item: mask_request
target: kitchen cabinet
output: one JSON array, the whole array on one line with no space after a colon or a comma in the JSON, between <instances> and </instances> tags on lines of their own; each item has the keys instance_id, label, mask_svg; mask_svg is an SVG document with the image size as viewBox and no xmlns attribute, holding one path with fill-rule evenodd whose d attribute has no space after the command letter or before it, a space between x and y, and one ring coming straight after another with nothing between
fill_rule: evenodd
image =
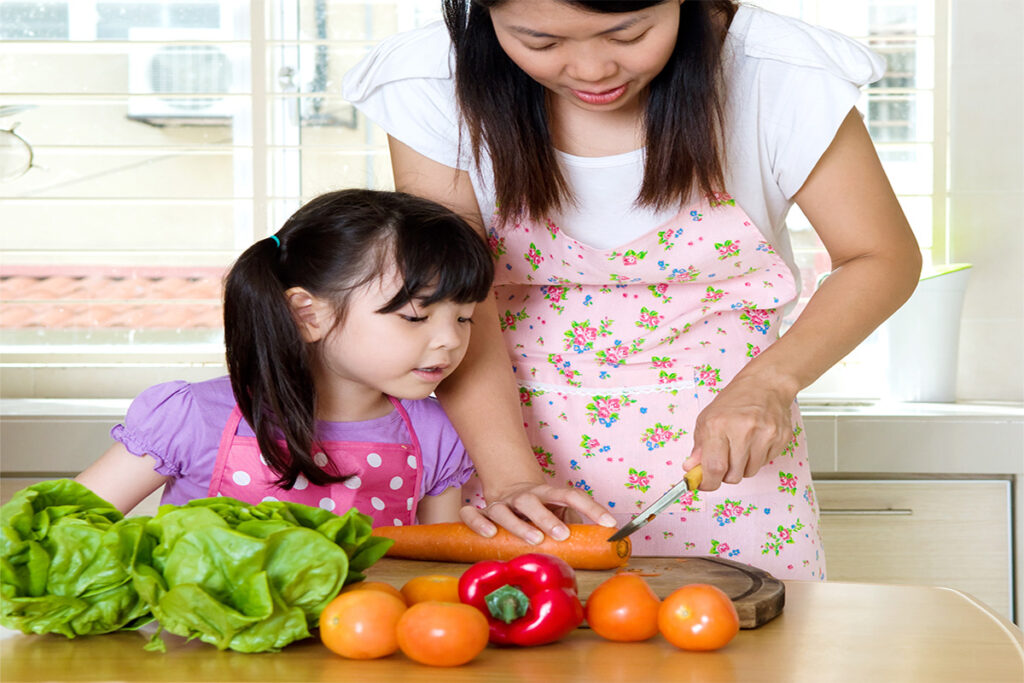
<instances>
[{"instance_id":1,"label":"kitchen cabinet","mask_svg":"<svg viewBox=\"0 0 1024 683\"><path fill-rule=\"evenodd\" d=\"M999 613L1021 624L1024 611L1024 406L1004 404L938 404L914 403L812 404L801 405L820 508L854 511L843 514L825 513L822 524L829 579L934 584L959 587L992 605Z\"/></svg>"},{"instance_id":2,"label":"kitchen cabinet","mask_svg":"<svg viewBox=\"0 0 1024 683\"><path fill-rule=\"evenodd\" d=\"M829 580L903 584L926 584L950 587L967 592L1007 618L1011 613L1012 590L1011 517L1011 482L1003 480L866 480L830 480L819 477L815 483Z\"/></svg>"}]
</instances>

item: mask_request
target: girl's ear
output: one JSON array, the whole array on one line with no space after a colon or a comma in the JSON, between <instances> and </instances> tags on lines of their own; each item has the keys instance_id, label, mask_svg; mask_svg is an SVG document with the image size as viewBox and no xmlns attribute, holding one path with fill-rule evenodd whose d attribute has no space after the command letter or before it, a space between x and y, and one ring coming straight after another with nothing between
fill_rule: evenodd
<instances>
[{"instance_id":1,"label":"girl's ear","mask_svg":"<svg viewBox=\"0 0 1024 683\"><path fill-rule=\"evenodd\" d=\"M328 307L320 300L301 287L294 287L286 290L285 295L294 320L301 336L305 342L312 343L321 340L330 328L330 321L327 314Z\"/></svg>"}]
</instances>

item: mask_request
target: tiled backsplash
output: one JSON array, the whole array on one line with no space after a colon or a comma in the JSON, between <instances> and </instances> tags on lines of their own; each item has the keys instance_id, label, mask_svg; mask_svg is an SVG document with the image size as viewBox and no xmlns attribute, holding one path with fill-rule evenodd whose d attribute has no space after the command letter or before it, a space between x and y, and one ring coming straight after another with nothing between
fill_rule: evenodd
<instances>
[{"instance_id":1,"label":"tiled backsplash","mask_svg":"<svg viewBox=\"0 0 1024 683\"><path fill-rule=\"evenodd\" d=\"M802 406L813 472L818 473L847 473L996 474L1024 473L1024 407L1012 405L961 403L956 404L896 403L864 403L823 405L806 404Z\"/></svg>"}]
</instances>

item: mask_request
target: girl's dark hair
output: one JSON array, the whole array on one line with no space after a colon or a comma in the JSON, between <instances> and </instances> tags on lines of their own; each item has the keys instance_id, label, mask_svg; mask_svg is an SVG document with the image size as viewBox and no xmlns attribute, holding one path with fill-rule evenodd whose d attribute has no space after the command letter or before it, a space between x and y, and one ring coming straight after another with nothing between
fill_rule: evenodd
<instances>
[{"instance_id":1,"label":"girl's dark hair","mask_svg":"<svg viewBox=\"0 0 1024 683\"><path fill-rule=\"evenodd\" d=\"M424 305L442 301L477 302L488 297L494 273L493 259L482 237L459 216L435 202L404 193L353 189L328 193L311 200L291 216L275 236L257 242L241 254L226 276L224 311L226 357L232 389L241 413L254 430L260 449L268 465L279 476L274 483L289 490L300 473L317 486L346 479L346 473L324 470L313 462L317 398L313 373L321 344L303 341L284 292L292 287L302 287L315 297L334 302L336 325L342 324L347 302L352 292L396 268L405 285L378 313L392 313L429 289Z\"/></svg>"},{"instance_id":2,"label":"girl's dark hair","mask_svg":"<svg viewBox=\"0 0 1024 683\"><path fill-rule=\"evenodd\" d=\"M540 217L573 198L552 146L545 100L545 88L522 71L503 51L495 34L489 11L508 0L442 0L445 20L454 45L456 61L455 84L458 105L468 131L471 150L478 165L484 148L491 157L495 178L496 202L509 213ZM675 48L666 66L650 83L644 123L646 150L644 177L636 203L661 210L688 200L695 189L706 195L723 188L722 137L723 104L720 89L721 55L724 33L714 20L721 16L727 28L736 11L734 0L688 0L680 5L680 26ZM615 13L637 11L669 0L560 0L589 12Z\"/></svg>"}]
</instances>

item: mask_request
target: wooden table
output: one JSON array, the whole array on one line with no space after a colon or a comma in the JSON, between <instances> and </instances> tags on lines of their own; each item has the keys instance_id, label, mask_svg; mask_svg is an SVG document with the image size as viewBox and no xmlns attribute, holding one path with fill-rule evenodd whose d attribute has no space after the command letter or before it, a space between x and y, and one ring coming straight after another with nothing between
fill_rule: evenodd
<instances>
[{"instance_id":1,"label":"wooden table","mask_svg":"<svg viewBox=\"0 0 1024 683\"><path fill-rule=\"evenodd\" d=\"M832 681L883 682L1019 682L1024 680L1024 640L1019 629L961 592L935 587L842 583L786 582L786 607L780 616L758 629L741 631L727 647L712 653L691 653L677 650L659 636L643 643L611 643L582 628L559 644L527 649L487 648L476 660L460 668L438 669L415 664L399 653L380 660L356 661L336 657L314 640L296 643L275 654L251 655L218 651L209 645L165 635L169 652L162 654L142 651L147 633L122 633L68 640L61 636L29 636L5 630L0 637L0 679L5 683L28 681L339 681L414 683L442 678L448 683L470 681L539 683L555 681L654 683L660 681L765 681L788 683Z\"/></svg>"}]
</instances>

